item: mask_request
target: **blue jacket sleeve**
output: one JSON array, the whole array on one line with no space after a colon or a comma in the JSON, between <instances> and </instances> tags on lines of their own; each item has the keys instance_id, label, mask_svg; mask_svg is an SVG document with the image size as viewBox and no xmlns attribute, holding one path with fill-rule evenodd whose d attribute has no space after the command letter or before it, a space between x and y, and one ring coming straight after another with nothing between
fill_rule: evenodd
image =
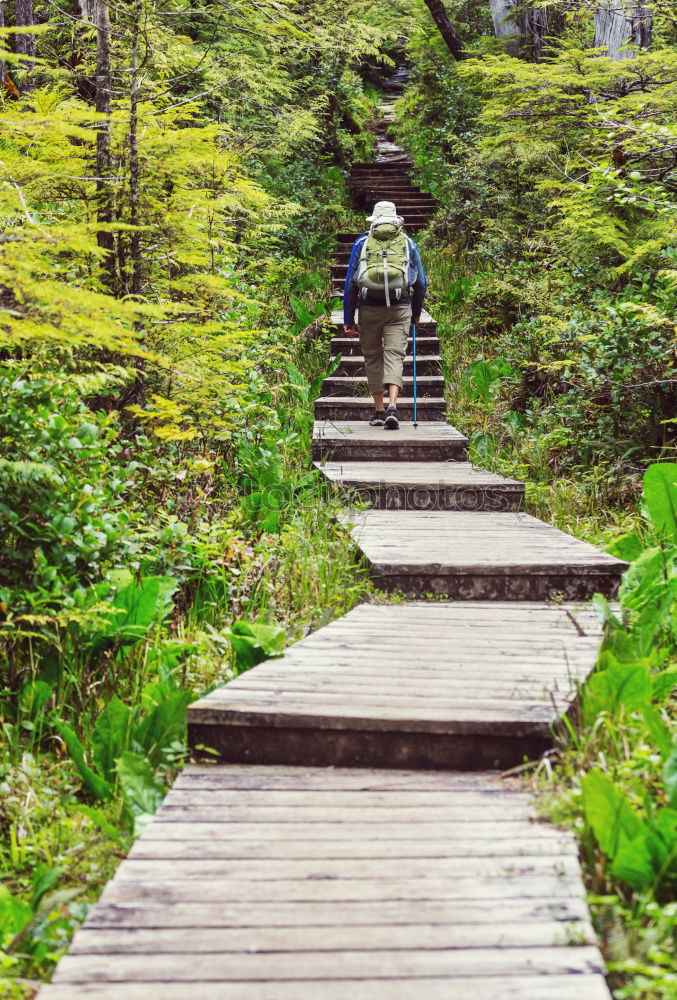
<instances>
[{"instance_id":1,"label":"blue jacket sleeve","mask_svg":"<svg viewBox=\"0 0 677 1000\"><path fill-rule=\"evenodd\" d=\"M356 267L362 243L366 234L358 237L353 246L349 263L344 288L344 294L343 298L344 308L344 324L349 326L354 325L355 312L357 301L357 285L354 279Z\"/></svg>"},{"instance_id":2,"label":"blue jacket sleeve","mask_svg":"<svg viewBox=\"0 0 677 1000\"><path fill-rule=\"evenodd\" d=\"M416 278L413 286L412 301L412 315L420 318L427 289L427 279L417 245L412 238L411 242L412 254L412 264L416 271Z\"/></svg>"}]
</instances>

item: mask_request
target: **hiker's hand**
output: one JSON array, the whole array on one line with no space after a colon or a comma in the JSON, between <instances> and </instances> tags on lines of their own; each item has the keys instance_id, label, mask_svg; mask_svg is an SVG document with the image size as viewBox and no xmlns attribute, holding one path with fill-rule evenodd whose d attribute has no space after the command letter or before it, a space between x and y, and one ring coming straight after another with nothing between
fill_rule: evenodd
<instances>
[{"instance_id":1,"label":"hiker's hand","mask_svg":"<svg viewBox=\"0 0 677 1000\"><path fill-rule=\"evenodd\" d=\"M356 325L344 325L344 332L345 336L351 338L355 336L356 332Z\"/></svg>"}]
</instances>

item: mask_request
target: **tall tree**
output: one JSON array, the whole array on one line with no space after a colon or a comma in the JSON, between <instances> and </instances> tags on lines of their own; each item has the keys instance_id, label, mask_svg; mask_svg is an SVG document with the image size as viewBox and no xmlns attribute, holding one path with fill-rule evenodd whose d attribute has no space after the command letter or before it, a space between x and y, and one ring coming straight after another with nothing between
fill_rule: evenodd
<instances>
[{"instance_id":1,"label":"tall tree","mask_svg":"<svg viewBox=\"0 0 677 1000\"><path fill-rule=\"evenodd\" d=\"M97 36L96 84L96 111L105 118L98 121L96 153L97 221L107 226L113 221L110 145L111 78L110 73L110 16L108 0L96 0L95 13ZM112 290L115 280L114 235L109 229L102 229L97 232L97 242L99 247L106 251L103 261L103 268L107 284Z\"/></svg>"},{"instance_id":2,"label":"tall tree","mask_svg":"<svg viewBox=\"0 0 677 1000\"><path fill-rule=\"evenodd\" d=\"M464 58L463 44L458 34L450 21L445 5L441 0L425 0L426 5L446 44L451 54L457 61Z\"/></svg>"},{"instance_id":3,"label":"tall tree","mask_svg":"<svg viewBox=\"0 0 677 1000\"><path fill-rule=\"evenodd\" d=\"M651 42L653 19L651 7L645 0L629 0L609 0L598 5L595 14L595 30L594 43L595 47L606 46L608 58L615 60L632 57L635 53L632 49L621 51L624 46L630 45L639 48L648 48Z\"/></svg>"},{"instance_id":4,"label":"tall tree","mask_svg":"<svg viewBox=\"0 0 677 1000\"><path fill-rule=\"evenodd\" d=\"M6 76L6 63L1 54L0 55L0 89L4 85ZM4 0L0 0L0 31L5 25L5 21ZM4 38L3 43L4 45Z\"/></svg>"}]
</instances>

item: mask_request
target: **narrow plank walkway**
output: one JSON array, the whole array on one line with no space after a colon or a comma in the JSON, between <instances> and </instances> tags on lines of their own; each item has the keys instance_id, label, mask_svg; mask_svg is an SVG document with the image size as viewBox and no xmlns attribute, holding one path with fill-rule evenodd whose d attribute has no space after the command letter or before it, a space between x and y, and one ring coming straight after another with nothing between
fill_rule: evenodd
<instances>
[{"instance_id":1,"label":"narrow plank walkway","mask_svg":"<svg viewBox=\"0 0 677 1000\"><path fill-rule=\"evenodd\" d=\"M562 1000L575 997L607 1000L600 960L584 903L575 844L569 836L536 821L528 796L490 774L477 775L396 771L192 766L185 771L78 934L41 999L172 1000L288 1000L302 998L377 1000L464 997L474 1000Z\"/></svg>"},{"instance_id":2,"label":"narrow plank walkway","mask_svg":"<svg viewBox=\"0 0 677 1000\"><path fill-rule=\"evenodd\" d=\"M626 565L523 513L524 485L470 465L466 437L447 422L436 320L426 312L419 327L422 384L418 429L412 427L412 398L400 400L401 431L371 428L359 340L344 338L339 312L330 349L342 359L316 402L312 452L330 488L362 504L342 516L382 588L435 600L364 604L189 707L189 743L198 758L206 749L221 762L187 767L78 933L39 1000L422 1000L609 1000L603 966L590 923L574 839L539 821L525 791L497 771L543 754L597 657L601 630L586 600L596 589L612 595ZM399 70L387 86L375 163L356 165L350 180L356 205L367 210L380 198L395 200L411 233L423 228L436 204L409 179L410 159L387 135L393 103L407 75ZM332 281L340 292L355 232L338 238Z\"/></svg>"}]
</instances>

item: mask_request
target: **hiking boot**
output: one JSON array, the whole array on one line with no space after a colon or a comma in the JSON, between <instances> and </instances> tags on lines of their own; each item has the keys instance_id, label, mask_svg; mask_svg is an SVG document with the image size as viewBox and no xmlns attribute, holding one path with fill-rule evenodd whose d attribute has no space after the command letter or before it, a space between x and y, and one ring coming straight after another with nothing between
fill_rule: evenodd
<instances>
[{"instance_id":1,"label":"hiking boot","mask_svg":"<svg viewBox=\"0 0 677 1000\"><path fill-rule=\"evenodd\" d=\"M384 425L386 429L393 430L399 429L399 421L397 415L397 410L395 406L389 406L385 415Z\"/></svg>"},{"instance_id":2,"label":"hiking boot","mask_svg":"<svg viewBox=\"0 0 677 1000\"><path fill-rule=\"evenodd\" d=\"M386 415L384 410L379 411L375 409L373 414L369 422L370 426L383 426L385 421L385 417Z\"/></svg>"}]
</instances>

